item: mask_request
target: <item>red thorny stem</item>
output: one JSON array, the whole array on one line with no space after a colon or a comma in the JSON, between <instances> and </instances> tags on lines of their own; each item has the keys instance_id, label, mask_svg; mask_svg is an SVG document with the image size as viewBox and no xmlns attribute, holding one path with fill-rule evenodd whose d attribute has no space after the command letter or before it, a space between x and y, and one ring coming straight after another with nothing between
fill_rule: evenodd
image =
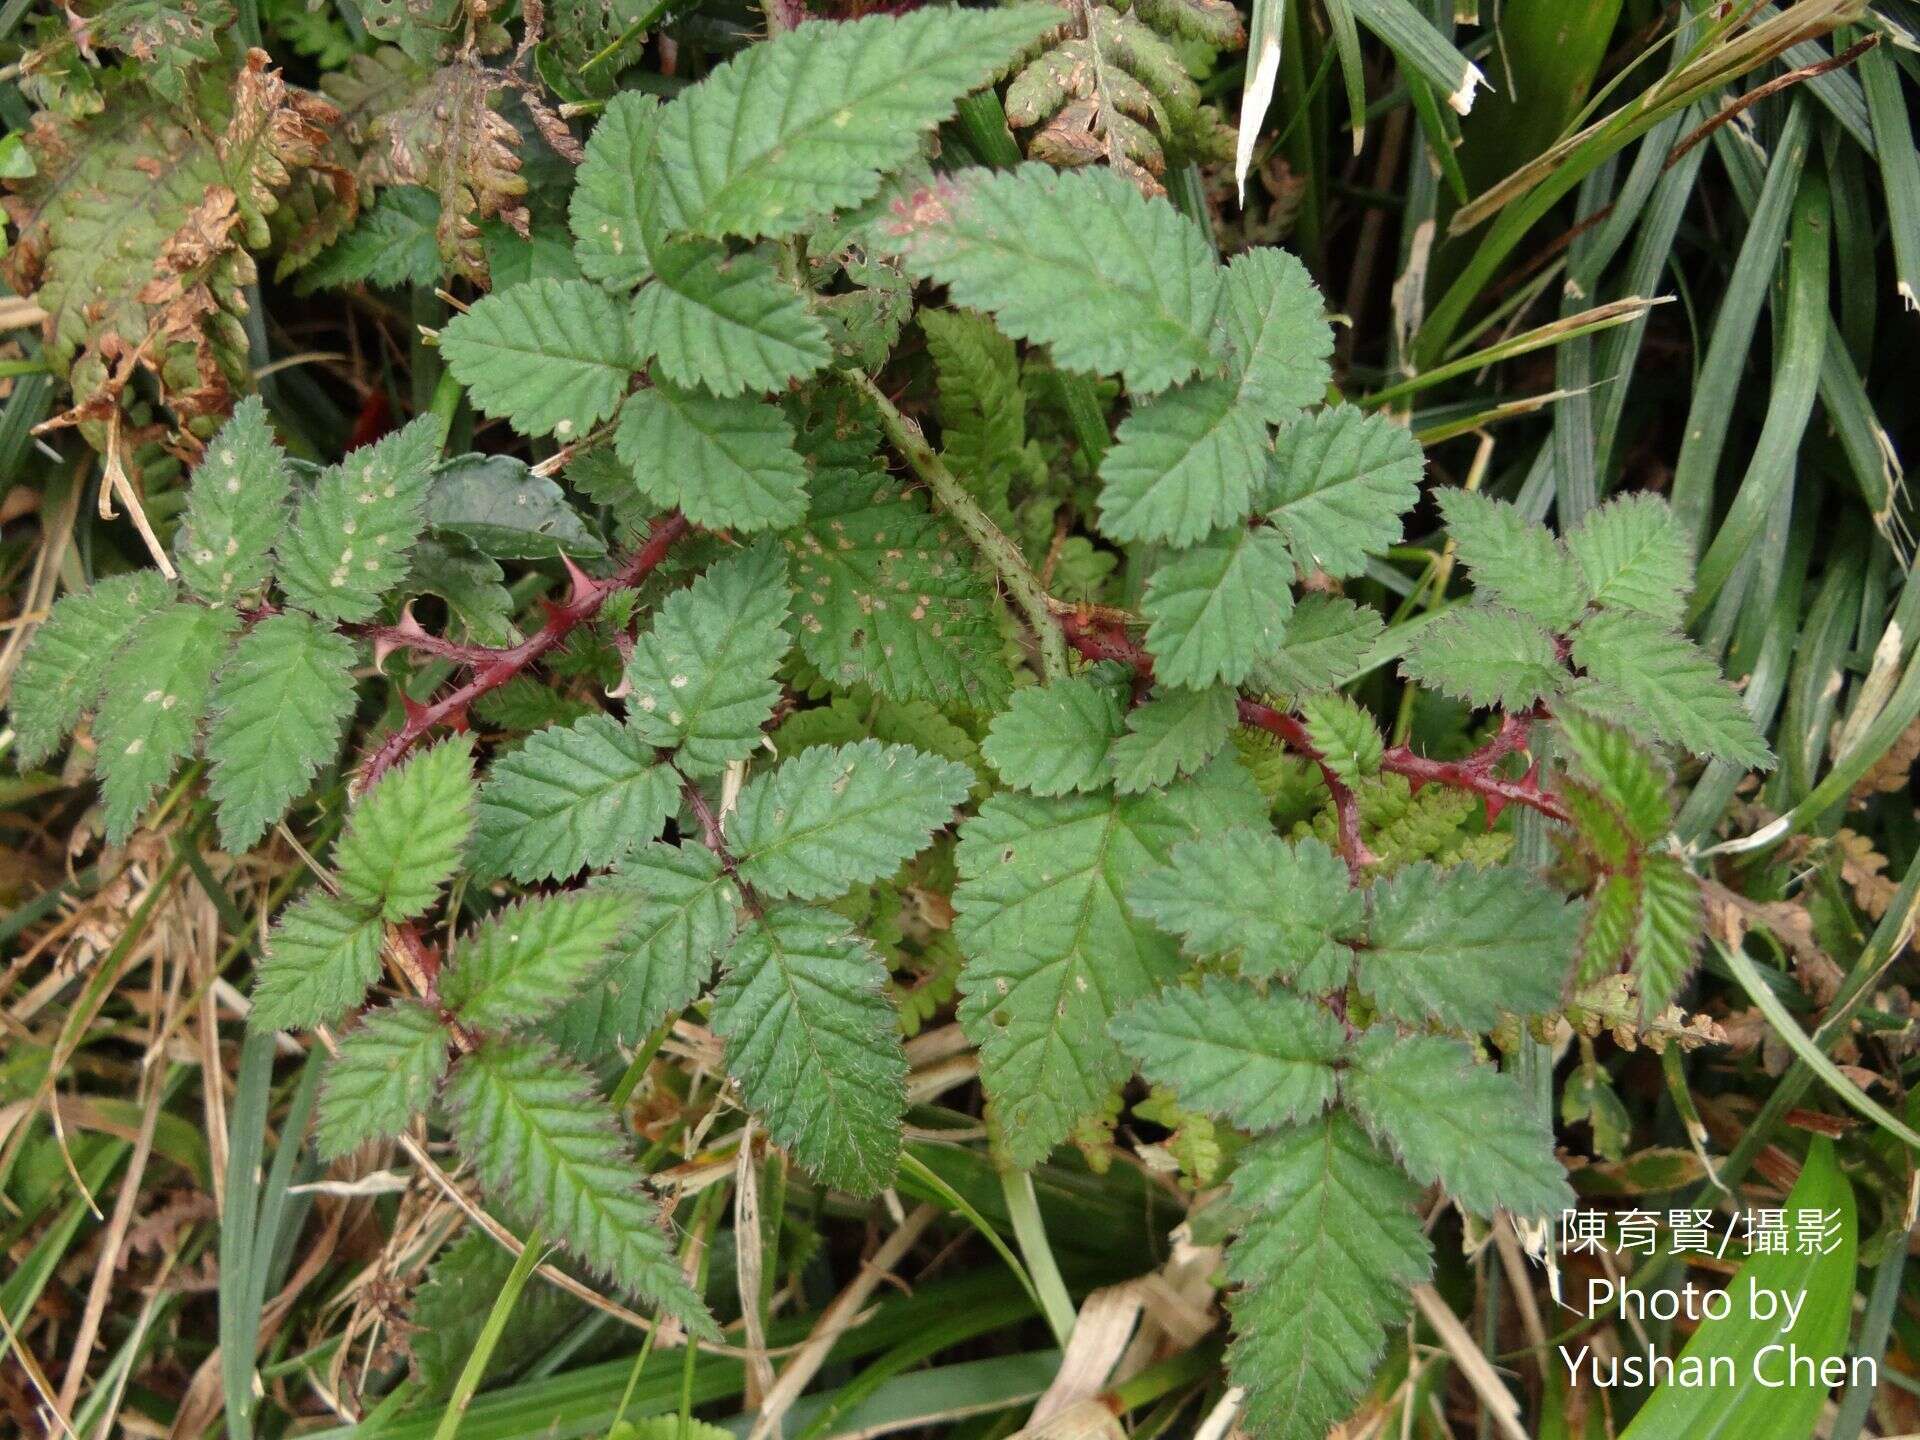
<instances>
[{"instance_id":1,"label":"red thorny stem","mask_svg":"<svg viewBox=\"0 0 1920 1440\"><path fill-rule=\"evenodd\" d=\"M491 647L461 644L428 634L407 614L400 625L356 627L355 633L374 642L378 660L396 648L452 660L475 671L469 680L425 706L404 696L405 722L377 746L362 769L357 788L363 794L433 728L443 724L464 730L469 707L479 698L507 683L565 640L573 630L594 617L612 593L636 585L661 564L672 547L691 527L677 510L655 521L646 540L605 580L589 577L563 555L571 586L565 602L545 602L546 620L538 631L514 647ZM440 957L410 921L394 927L400 967L415 987L430 998L436 993Z\"/></svg>"},{"instance_id":2,"label":"red thorny stem","mask_svg":"<svg viewBox=\"0 0 1920 1440\"><path fill-rule=\"evenodd\" d=\"M1414 790L1430 782L1481 796L1490 825L1508 804L1520 804L1566 824L1572 818L1559 798L1540 788L1537 764L1518 780L1497 773L1498 762L1525 747L1528 731L1546 712L1538 706L1525 712L1504 714L1495 736L1473 753L1457 761L1439 761L1418 755L1405 745L1392 746L1382 754L1381 770L1406 777ZM1240 722L1276 736L1287 748L1318 765L1334 805L1342 854L1356 880L1377 860L1362 840L1357 800L1350 788L1328 768L1320 751L1311 742L1305 724L1291 714L1243 697L1237 701ZM1097 620L1071 611L1059 617L1068 640L1084 657L1118 661L1143 676L1151 675L1152 655L1128 637L1117 622Z\"/></svg>"}]
</instances>

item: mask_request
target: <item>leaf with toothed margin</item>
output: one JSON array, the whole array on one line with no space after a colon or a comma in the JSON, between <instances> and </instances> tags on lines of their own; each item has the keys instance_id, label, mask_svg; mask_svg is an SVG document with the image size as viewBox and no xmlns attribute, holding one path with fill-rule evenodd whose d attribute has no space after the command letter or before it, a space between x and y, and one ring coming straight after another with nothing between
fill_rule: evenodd
<instances>
[{"instance_id":1,"label":"leaf with toothed margin","mask_svg":"<svg viewBox=\"0 0 1920 1440\"><path fill-rule=\"evenodd\" d=\"M424 913L457 867L472 828L475 788L472 773L473 737L463 734L442 741L385 773L354 807L333 856L342 893L355 903L395 923Z\"/></svg>"},{"instance_id":2,"label":"leaf with toothed margin","mask_svg":"<svg viewBox=\"0 0 1920 1440\"><path fill-rule=\"evenodd\" d=\"M1149 623L1145 644L1154 657L1156 680L1173 687L1200 689L1219 683L1238 685L1246 680L1260 661L1274 657L1283 645L1292 604L1293 564L1279 535L1270 528L1233 527L1190 549L1175 553L1150 576L1141 608Z\"/></svg>"},{"instance_id":3,"label":"leaf with toothed margin","mask_svg":"<svg viewBox=\"0 0 1920 1440\"><path fill-rule=\"evenodd\" d=\"M631 396L622 409L615 449L641 491L661 506L678 507L695 525L746 531L788 526L802 518L807 506L807 472L794 446L793 428L779 407L754 397L725 397L658 383Z\"/></svg>"},{"instance_id":4,"label":"leaf with toothed margin","mask_svg":"<svg viewBox=\"0 0 1920 1440\"><path fill-rule=\"evenodd\" d=\"M340 1158L369 1140L398 1136L428 1106L447 1067L449 1032L436 1013L421 1003L402 999L370 1013L360 1025L341 1039L338 1052L326 1070L319 1098L316 1144L323 1157Z\"/></svg>"}]
</instances>

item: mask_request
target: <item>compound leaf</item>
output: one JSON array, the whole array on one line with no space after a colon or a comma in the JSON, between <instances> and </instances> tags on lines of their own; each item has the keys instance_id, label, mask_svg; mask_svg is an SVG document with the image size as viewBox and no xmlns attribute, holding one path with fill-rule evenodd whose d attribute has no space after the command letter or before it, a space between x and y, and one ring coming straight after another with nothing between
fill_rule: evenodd
<instances>
[{"instance_id":1,"label":"compound leaf","mask_svg":"<svg viewBox=\"0 0 1920 1440\"><path fill-rule=\"evenodd\" d=\"M441 981L441 1000L460 1020L477 1029L505 1030L539 1018L557 1007L591 978L627 921L627 907L618 893L604 890L571 895L533 898L507 907L488 917L465 939Z\"/></svg>"},{"instance_id":2,"label":"compound leaf","mask_svg":"<svg viewBox=\"0 0 1920 1440\"><path fill-rule=\"evenodd\" d=\"M1150 622L1145 641L1155 659L1155 677L1165 685L1197 689L1220 683L1238 685L1246 680L1259 661L1273 657L1283 644L1292 604L1293 563L1280 536L1272 528L1235 527L1171 558L1150 576L1141 609Z\"/></svg>"},{"instance_id":3,"label":"compound leaf","mask_svg":"<svg viewBox=\"0 0 1920 1440\"><path fill-rule=\"evenodd\" d=\"M1478 594L1531 617L1555 633L1565 632L1580 618L1590 597L1583 576L1563 546L1544 526L1532 521L1511 504L1470 491L1448 490L1440 494L1439 502L1460 561L1468 567Z\"/></svg>"},{"instance_id":4,"label":"compound leaf","mask_svg":"<svg viewBox=\"0 0 1920 1440\"><path fill-rule=\"evenodd\" d=\"M1737 692L1721 675L1712 660L1686 637L1647 615L1622 610L1591 615L1573 635L1572 659L1602 688L1601 703L1609 692L1626 700L1622 722L1643 727L1652 737L1749 768L1771 769L1774 757Z\"/></svg>"},{"instance_id":5,"label":"compound leaf","mask_svg":"<svg viewBox=\"0 0 1920 1440\"><path fill-rule=\"evenodd\" d=\"M1557 693L1567 677L1552 636L1533 619L1497 605L1471 605L1453 609L1419 630L1401 665L1409 679L1477 706L1499 706L1516 712Z\"/></svg>"}]
</instances>

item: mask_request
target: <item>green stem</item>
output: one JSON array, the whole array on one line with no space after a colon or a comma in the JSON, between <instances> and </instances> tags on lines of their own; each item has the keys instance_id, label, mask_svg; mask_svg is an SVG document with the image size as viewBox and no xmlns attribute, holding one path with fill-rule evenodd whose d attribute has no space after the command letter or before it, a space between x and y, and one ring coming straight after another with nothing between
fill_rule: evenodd
<instances>
[{"instance_id":1,"label":"green stem","mask_svg":"<svg viewBox=\"0 0 1920 1440\"><path fill-rule=\"evenodd\" d=\"M543 1246L541 1230L537 1224L530 1232L493 1306L455 1385L454 1390L435 1430L434 1440L454 1440L468 1407L477 1391L522 1289L538 1264Z\"/></svg>"},{"instance_id":2,"label":"green stem","mask_svg":"<svg viewBox=\"0 0 1920 1440\"><path fill-rule=\"evenodd\" d=\"M1052 1252L1029 1171L1010 1167L999 1170L1003 1195L1019 1249L1057 1343L1064 1348L1068 1343L1078 1316Z\"/></svg>"},{"instance_id":3,"label":"green stem","mask_svg":"<svg viewBox=\"0 0 1920 1440\"><path fill-rule=\"evenodd\" d=\"M450 369L444 369L441 374L432 395L429 410L440 422L443 446L451 432L454 419L464 392L462 385L454 377Z\"/></svg>"},{"instance_id":4,"label":"green stem","mask_svg":"<svg viewBox=\"0 0 1920 1440\"><path fill-rule=\"evenodd\" d=\"M843 374L875 404L889 440L931 490L942 508L956 521L997 572L1036 635L1044 680L1064 679L1068 672L1066 642L1054 615L1054 604L1017 546L995 524L928 444L916 423L908 419L866 374L852 369Z\"/></svg>"}]
</instances>

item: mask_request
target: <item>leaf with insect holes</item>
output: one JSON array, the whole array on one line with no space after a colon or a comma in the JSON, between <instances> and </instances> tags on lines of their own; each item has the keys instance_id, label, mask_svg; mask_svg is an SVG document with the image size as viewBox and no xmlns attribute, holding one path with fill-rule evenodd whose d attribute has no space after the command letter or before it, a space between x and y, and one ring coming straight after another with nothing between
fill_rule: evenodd
<instances>
[{"instance_id":1,"label":"leaf with insect holes","mask_svg":"<svg viewBox=\"0 0 1920 1440\"><path fill-rule=\"evenodd\" d=\"M684 1008L700 994L734 932L738 891L714 854L699 845L654 842L642 846L623 861L619 872L594 887L616 895L625 903L626 922L613 944L599 980L573 999L551 1022L550 1031L565 1050L594 1063L621 1045L632 1047L664 1018Z\"/></svg>"},{"instance_id":2,"label":"leaf with insect holes","mask_svg":"<svg viewBox=\"0 0 1920 1440\"><path fill-rule=\"evenodd\" d=\"M1263 1130L1314 1118L1334 1099L1336 1084L1335 1066L1347 1039L1341 1023L1323 1007L1277 990L1259 991L1243 981L1209 976L1196 988L1173 986L1118 1013L1111 1026L1114 1037L1152 1083L1173 1089L1183 1107L1218 1115L1245 1129Z\"/></svg>"},{"instance_id":3,"label":"leaf with insect holes","mask_svg":"<svg viewBox=\"0 0 1920 1440\"><path fill-rule=\"evenodd\" d=\"M1490 599L1535 620L1557 634L1566 631L1580 618L1590 597L1585 578L1560 541L1509 503L1468 491L1448 490L1438 496L1460 562L1467 567L1479 598Z\"/></svg>"},{"instance_id":4,"label":"leaf with insect holes","mask_svg":"<svg viewBox=\"0 0 1920 1440\"><path fill-rule=\"evenodd\" d=\"M1240 974L1252 977L1277 976L1306 991L1327 991L1345 985L1354 958L1347 942L1362 938L1365 922L1364 895L1353 887L1345 864L1316 838L1289 843L1270 833L1232 829L1219 835L1184 841L1173 848L1168 865L1139 877L1128 894L1133 907L1163 928L1182 937L1187 953L1203 958L1238 956Z\"/></svg>"},{"instance_id":5,"label":"leaf with insect holes","mask_svg":"<svg viewBox=\"0 0 1920 1440\"><path fill-rule=\"evenodd\" d=\"M778 904L746 926L727 957L725 977L713 995L712 1025L726 1043L728 1073L738 1081L745 1104L764 1121L771 1137L825 1184L870 1195L891 1181L897 1164L907 1068L895 1013L884 992L886 968L868 942L833 912Z\"/></svg>"},{"instance_id":6,"label":"leaf with insect holes","mask_svg":"<svg viewBox=\"0 0 1920 1440\"><path fill-rule=\"evenodd\" d=\"M1586 709L1608 711L1610 700L1620 700L1616 718L1629 728L1688 750L1752 769L1771 769L1775 759L1737 691L1721 675L1714 662L1689 639L1647 615L1617 610L1590 615L1573 635L1572 658L1591 684L1580 701Z\"/></svg>"},{"instance_id":7,"label":"leaf with insect holes","mask_svg":"<svg viewBox=\"0 0 1920 1440\"><path fill-rule=\"evenodd\" d=\"M236 613L175 602L149 614L107 667L103 679L103 698L94 729L107 836L116 845L129 836L150 799L171 777L177 762L192 753L213 688L213 679L239 621Z\"/></svg>"},{"instance_id":8,"label":"leaf with insect holes","mask_svg":"<svg viewBox=\"0 0 1920 1440\"><path fill-rule=\"evenodd\" d=\"M795 617L802 654L831 681L840 685L865 684L894 700L920 699L984 710L994 709L1008 692L1010 677L1002 652L998 599L977 568L970 547L944 520L928 513L919 499L902 496L896 483L882 474L858 473L827 477L815 472L813 504L805 522L784 538L792 565Z\"/></svg>"},{"instance_id":9,"label":"leaf with insect holes","mask_svg":"<svg viewBox=\"0 0 1920 1440\"><path fill-rule=\"evenodd\" d=\"M1270 528L1234 528L1221 532L1192 549L1177 552L1150 575L1141 608L1149 623L1145 642L1155 661L1155 677L1164 685L1198 689L1221 683L1236 685L1245 681L1259 662L1280 652L1292 606L1293 564L1279 535Z\"/></svg>"},{"instance_id":10,"label":"leaf with insect holes","mask_svg":"<svg viewBox=\"0 0 1920 1440\"><path fill-rule=\"evenodd\" d=\"M1418 1190L1347 1115L1338 1111L1256 1142L1241 1154L1233 1174L1232 1203L1248 1217L1226 1255L1227 1279L1238 1287L1229 1300L1235 1338L1227 1356L1231 1377L1248 1392L1243 1422L1257 1435L1319 1437L1348 1417L1373 1377L1385 1347L1385 1329L1405 1324L1412 1288L1426 1282L1432 1270L1431 1248L1420 1223Z\"/></svg>"},{"instance_id":11,"label":"leaf with insect holes","mask_svg":"<svg viewBox=\"0 0 1920 1440\"><path fill-rule=\"evenodd\" d=\"M980 748L1007 784L1044 797L1097 788L1114 780L1111 747L1125 732L1126 673L1118 664L1107 663L1080 674L1015 690L1007 709L994 717Z\"/></svg>"},{"instance_id":12,"label":"leaf with insect holes","mask_svg":"<svg viewBox=\"0 0 1920 1440\"><path fill-rule=\"evenodd\" d=\"M494 1040L459 1058L445 1091L456 1142L490 1190L503 1196L518 1212L541 1216L546 1230L585 1264L678 1317L696 1336L717 1341L719 1330L683 1276L654 1204L640 1189L640 1170L622 1140L607 1102L593 1092L589 1078L537 1040Z\"/></svg>"},{"instance_id":13,"label":"leaf with insect holes","mask_svg":"<svg viewBox=\"0 0 1920 1440\"><path fill-rule=\"evenodd\" d=\"M263 619L241 637L219 675L212 698L213 717L205 748L212 767L209 792L215 803L223 847L235 854L252 846L311 785L318 770L335 756L357 696L352 671L357 653L353 643L301 613L289 612Z\"/></svg>"},{"instance_id":14,"label":"leaf with insect holes","mask_svg":"<svg viewBox=\"0 0 1920 1440\"><path fill-rule=\"evenodd\" d=\"M1340 404L1284 427L1276 443L1268 478L1256 503L1287 541L1302 570L1320 569L1337 578L1362 574L1368 556L1381 552L1401 538L1404 514L1416 503L1425 462L1419 443L1408 430L1385 417Z\"/></svg>"},{"instance_id":15,"label":"leaf with insect holes","mask_svg":"<svg viewBox=\"0 0 1920 1440\"><path fill-rule=\"evenodd\" d=\"M1174 977L1181 965L1173 943L1130 909L1133 887L1142 874L1165 863L1173 846L1196 832L1161 796L1074 795L1052 801L1005 792L988 800L960 831L954 935L964 956L959 1019L981 1053L982 1075L1001 1140L1015 1164L1037 1165L1083 1116L1096 1113L1131 1067L1107 1030L1113 1013Z\"/></svg>"},{"instance_id":16,"label":"leaf with insect holes","mask_svg":"<svg viewBox=\"0 0 1920 1440\"><path fill-rule=\"evenodd\" d=\"M692 775L712 775L754 751L780 692L774 675L790 643L784 625L789 597L780 550L765 543L714 564L690 586L671 595L657 608L652 625L637 638L626 668L629 725L645 743L677 750L677 762Z\"/></svg>"},{"instance_id":17,"label":"leaf with insect holes","mask_svg":"<svg viewBox=\"0 0 1920 1440\"><path fill-rule=\"evenodd\" d=\"M695 525L744 531L792 525L806 512L808 472L794 446L793 428L777 405L747 397L726 398L658 383L631 396L623 407L615 447L641 491L663 507L679 507Z\"/></svg>"},{"instance_id":18,"label":"leaf with insect holes","mask_svg":"<svg viewBox=\"0 0 1920 1440\"><path fill-rule=\"evenodd\" d=\"M416 754L382 776L351 811L344 834L335 849L334 860L342 893L355 903L396 923L428 910L459 863L472 828L475 792L472 770L473 737L463 735L450 738Z\"/></svg>"},{"instance_id":19,"label":"leaf with insect holes","mask_svg":"<svg viewBox=\"0 0 1920 1440\"><path fill-rule=\"evenodd\" d=\"M368 1141L398 1136L428 1106L447 1068L449 1033L439 1017L424 1004L402 999L374 1011L340 1041L338 1052L326 1070L319 1098L316 1143L322 1157L336 1160Z\"/></svg>"},{"instance_id":20,"label":"leaf with insect holes","mask_svg":"<svg viewBox=\"0 0 1920 1440\"><path fill-rule=\"evenodd\" d=\"M665 229L709 236L778 237L792 234L818 215L859 204L877 191L881 176L915 156L923 135L952 115L959 97L991 80L1029 44L1062 19L1051 7L1023 5L997 10L930 9L840 22L811 21L742 50L661 109L647 171Z\"/></svg>"},{"instance_id":21,"label":"leaf with insect holes","mask_svg":"<svg viewBox=\"0 0 1920 1440\"><path fill-rule=\"evenodd\" d=\"M1451 610L1420 629L1403 659L1402 668L1409 679L1474 705L1519 711L1556 694L1568 677L1551 634L1530 618L1496 605L1468 605Z\"/></svg>"},{"instance_id":22,"label":"leaf with insect holes","mask_svg":"<svg viewBox=\"0 0 1920 1440\"><path fill-rule=\"evenodd\" d=\"M308 894L285 911L270 935L254 981L249 1024L260 1029L308 1029L335 1019L359 1004L380 973L380 955L384 932L379 918L348 902L325 895Z\"/></svg>"},{"instance_id":23,"label":"leaf with insect holes","mask_svg":"<svg viewBox=\"0 0 1920 1440\"><path fill-rule=\"evenodd\" d=\"M652 746L633 730L607 715L591 715L568 726L537 730L524 744L498 758L480 792L471 864L478 875L508 875L520 881L569 878L584 868L606 868L633 847L657 836L678 804L678 782L671 769L656 762Z\"/></svg>"},{"instance_id":24,"label":"leaf with insect holes","mask_svg":"<svg viewBox=\"0 0 1920 1440\"><path fill-rule=\"evenodd\" d=\"M23 770L48 758L97 698L109 668L130 636L169 599L169 585L156 571L141 571L97 581L90 589L65 596L55 604L25 650L8 697L9 718L15 729L17 762Z\"/></svg>"},{"instance_id":25,"label":"leaf with insect holes","mask_svg":"<svg viewBox=\"0 0 1920 1440\"><path fill-rule=\"evenodd\" d=\"M208 448L189 485L187 515L176 537L174 550L181 577L187 587L213 605L226 604L264 583L270 574L272 546L286 523L286 507L292 476L284 454L279 448L262 400L253 395L242 401Z\"/></svg>"},{"instance_id":26,"label":"leaf with insect holes","mask_svg":"<svg viewBox=\"0 0 1920 1440\"><path fill-rule=\"evenodd\" d=\"M482 412L506 418L517 433L533 436L555 435L563 441L578 439L613 414L641 362L622 311L602 289L583 280L540 278L486 295L443 327L439 347L448 367Z\"/></svg>"},{"instance_id":27,"label":"leaf with insect holes","mask_svg":"<svg viewBox=\"0 0 1920 1440\"><path fill-rule=\"evenodd\" d=\"M531 898L496 911L465 937L441 981L440 1000L465 1024L483 1030L509 1029L537 1020L559 1006L593 976L628 919L627 905L616 892L600 890L576 894Z\"/></svg>"},{"instance_id":28,"label":"leaf with insect holes","mask_svg":"<svg viewBox=\"0 0 1920 1440\"><path fill-rule=\"evenodd\" d=\"M375 444L351 452L340 463L322 470L277 544L278 580L290 603L326 620L355 622L371 618L384 595L401 581L407 571L407 555L424 525L423 506L441 446L440 426L434 416L423 416Z\"/></svg>"},{"instance_id":29,"label":"leaf with insect holes","mask_svg":"<svg viewBox=\"0 0 1920 1440\"><path fill-rule=\"evenodd\" d=\"M1342 1094L1374 1138L1389 1145L1416 1181L1439 1184L1466 1209L1485 1216L1502 1207L1525 1219L1556 1215L1574 1203L1573 1193L1555 1156L1550 1121L1516 1079L1487 1065L1476 1064L1466 1043L1436 1035L1401 1035L1387 1025L1370 1030L1353 1048L1342 1082Z\"/></svg>"},{"instance_id":30,"label":"leaf with insect holes","mask_svg":"<svg viewBox=\"0 0 1920 1440\"><path fill-rule=\"evenodd\" d=\"M1110 170L1092 168L1064 173L1036 163L1007 171L968 170L940 182L886 226L912 275L946 285L955 303L989 312L1007 336L1050 347L1056 363L1066 369L1120 375L1134 395L1153 394L1198 373L1213 374L1225 369L1211 335L1222 295L1222 272L1202 231L1163 199L1151 200Z\"/></svg>"},{"instance_id":31,"label":"leaf with insect holes","mask_svg":"<svg viewBox=\"0 0 1920 1440\"><path fill-rule=\"evenodd\" d=\"M1194 773L1227 745L1237 718L1236 694L1230 687L1218 686L1203 690L1162 692L1127 713L1125 733L1114 742L1111 755L1117 789L1124 794L1165 788L1176 776Z\"/></svg>"},{"instance_id":32,"label":"leaf with insect holes","mask_svg":"<svg viewBox=\"0 0 1920 1440\"><path fill-rule=\"evenodd\" d=\"M969 767L903 746L865 740L847 746L810 748L751 781L742 790L726 831L743 880L768 896L822 899L843 894L855 885L883 879L927 845L933 833L949 823L974 781Z\"/></svg>"},{"instance_id":33,"label":"leaf with insect holes","mask_svg":"<svg viewBox=\"0 0 1920 1440\"><path fill-rule=\"evenodd\" d=\"M1692 555L1688 537L1668 504L1656 496L1642 494L1621 497L1593 510L1580 525L1565 535L1565 544L1581 572L1593 603L1605 608L1633 610L1676 625L1682 620L1693 581Z\"/></svg>"},{"instance_id":34,"label":"leaf with insect holes","mask_svg":"<svg viewBox=\"0 0 1920 1440\"><path fill-rule=\"evenodd\" d=\"M1580 929L1579 911L1530 874L1514 869L1439 868L1419 861L1376 883L1371 891L1372 917L1370 945L1360 958L1359 984L1385 1012L1415 1025L1431 1018L1465 1031L1490 1029L1503 1011L1525 1016L1559 1009Z\"/></svg>"}]
</instances>

